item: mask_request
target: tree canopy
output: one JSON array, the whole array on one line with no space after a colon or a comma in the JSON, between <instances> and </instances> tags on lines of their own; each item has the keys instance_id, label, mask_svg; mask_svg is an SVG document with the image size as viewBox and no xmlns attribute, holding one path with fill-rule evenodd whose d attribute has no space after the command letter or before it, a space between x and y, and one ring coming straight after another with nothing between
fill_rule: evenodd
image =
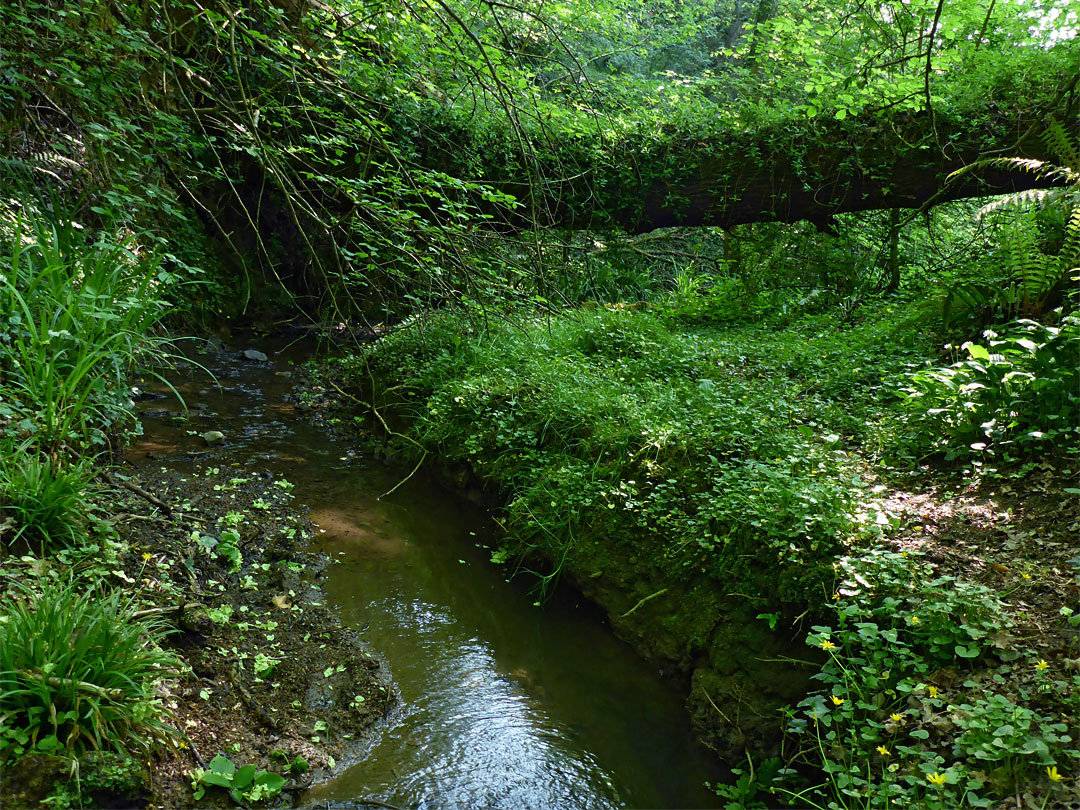
<instances>
[{"instance_id":1,"label":"tree canopy","mask_svg":"<svg viewBox=\"0 0 1080 810\"><path fill-rule=\"evenodd\" d=\"M827 229L837 213L928 203L1055 182L1044 174L999 167L944 184L949 173L987 155L1044 158L1043 129L1053 119L1076 131L1076 0L908 0L897 2L597 2L528 3L457 0L322 3L309 0L171 0L161 5L139 0L19 0L0 9L5 60L0 88L4 174L47 186L58 177L87 192L86 203L102 216L126 218L141 228L202 229L240 269L245 290L261 277L318 297L339 283L361 298L428 287L468 290L478 276L491 282L493 235L558 227L643 231L676 224L728 226L760 220L809 220ZM200 264L198 239L170 252L180 262Z\"/></svg>"}]
</instances>

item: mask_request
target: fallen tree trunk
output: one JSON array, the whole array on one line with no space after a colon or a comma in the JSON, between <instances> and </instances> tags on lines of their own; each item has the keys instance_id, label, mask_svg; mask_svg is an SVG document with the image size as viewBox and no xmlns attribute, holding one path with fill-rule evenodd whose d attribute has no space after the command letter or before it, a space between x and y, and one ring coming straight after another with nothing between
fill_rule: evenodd
<instances>
[{"instance_id":1,"label":"fallen tree trunk","mask_svg":"<svg viewBox=\"0 0 1080 810\"><path fill-rule=\"evenodd\" d=\"M674 132L639 143L629 137L600 151L583 138L571 143L552 141L552 167L542 172L553 179L567 176L566 166L575 167L575 179L530 184L521 179L520 167L485 166L488 182L524 201L522 220L513 227L619 228L633 235L667 227L706 226L728 227L759 221L809 221L828 231L838 214L880 209L918 209L947 201L1049 187L1061 182L1019 169L988 168L948 179L952 173L988 155L1054 160L1041 136L1049 120L1045 108L1007 109L986 105L979 109L932 117L926 113L844 120L814 119L732 134L693 138ZM1076 112L1058 103L1067 131L1080 133ZM1076 88L1076 76L1065 87Z\"/></svg>"}]
</instances>

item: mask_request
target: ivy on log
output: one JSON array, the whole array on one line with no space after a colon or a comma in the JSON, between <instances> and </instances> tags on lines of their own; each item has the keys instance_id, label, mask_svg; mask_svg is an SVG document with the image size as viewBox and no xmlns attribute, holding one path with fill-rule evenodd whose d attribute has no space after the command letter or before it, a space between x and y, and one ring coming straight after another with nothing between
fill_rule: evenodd
<instances>
[{"instance_id":1,"label":"ivy on log","mask_svg":"<svg viewBox=\"0 0 1080 810\"><path fill-rule=\"evenodd\" d=\"M759 221L809 221L827 231L838 214L881 209L917 209L953 200L1007 193L1056 185L1054 179L1002 168L967 173L946 182L949 175L990 153L1035 159L1049 158L1040 134L1049 120L1044 109L983 109L936 116L937 141L930 133L929 115L923 113L884 118L810 121L699 139L667 133L663 141L641 144L627 137L600 152L583 141L553 144L551 176L558 177L568 164L576 166L578 179L572 182L528 183L518 180L489 180L498 188L530 203L521 210L545 212L545 222L519 221L517 228L537 224L578 229L615 226L635 235L664 227L707 226L729 227ZM484 173L488 179L514 175L491 164ZM1066 129L1080 131L1076 114L1066 109Z\"/></svg>"}]
</instances>

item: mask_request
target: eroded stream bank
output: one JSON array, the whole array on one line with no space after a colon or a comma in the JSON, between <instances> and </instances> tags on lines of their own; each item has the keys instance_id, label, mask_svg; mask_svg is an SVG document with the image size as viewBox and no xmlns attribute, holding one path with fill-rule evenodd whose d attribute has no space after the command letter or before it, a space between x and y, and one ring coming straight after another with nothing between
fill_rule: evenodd
<instances>
[{"instance_id":1,"label":"eroded stream bank","mask_svg":"<svg viewBox=\"0 0 1080 810\"><path fill-rule=\"evenodd\" d=\"M290 353L277 354L263 346L271 358L263 363L233 351L206 361L226 391L219 394L206 378L195 377L180 386L192 413L186 424L172 418L178 406L163 399L144 404L147 437L133 449L133 459L183 470L212 464L287 479L320 530L311 550L329 553L335 562L320 575L320 585L346 624L388 659L403 701L379 738L353 752L360 761L347 769L339 764L332 779L300 799L305 804L355 806L366 797L411 807L512 807L516 808L707 807L718 803L703 784L720 776L716 763L696 744L678 692L606 628L597 612L566 590L539 607L524 580L506 582L507 572L488 561L490 524L480 511L419 475L380 500L406 473L371 460L296 413L289 396L292 387ZM222 431L225 442L207 450L200 433Z\"/></svg>"}]
</instances>

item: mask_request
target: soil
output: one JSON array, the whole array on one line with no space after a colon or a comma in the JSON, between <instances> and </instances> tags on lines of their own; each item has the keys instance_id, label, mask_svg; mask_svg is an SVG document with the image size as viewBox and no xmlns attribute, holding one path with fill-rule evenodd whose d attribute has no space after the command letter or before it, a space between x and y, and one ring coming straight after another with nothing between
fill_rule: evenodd
<instances>
[{"instance_id":1,"label":"soil","mask_svg":"<svg viewBox=\"0 0 1080 810\"><path fill-rule=\"evenodd\" d=\"M249 764L288 776L282 802L287 806L304 789L364 755L382 721L394 712L399 701L386 664L324 606L318 583L329 559L303 550L311 529L292 506L287 483L263 473L217 466L211 453L195 459L190 475L162 467L140 485L169 507L165 510L123 487L107 509L117 535L103 556L97 552L75 561L76 567L105 566L107 578L137 594L138 610L163 617L174 630L166 643L180 655L187 671L161 685L160 695L170 723L183 734L174 745L157 751L135 791L127 784L102 807L187 808L194 804L191 773L220 753L240 766ZM5 775L0 790L0 806L7 810L37 807L48 792L56 792L57 779L37 778L49 767L31 757ZM3 564L0 591L21 580L45 574L38 558L28 555ZM217 552L214 543L230 527L239 535L240 566ZM211 786L199 806L235 807L225 790Z\"/></svg>"}]
</instances>

